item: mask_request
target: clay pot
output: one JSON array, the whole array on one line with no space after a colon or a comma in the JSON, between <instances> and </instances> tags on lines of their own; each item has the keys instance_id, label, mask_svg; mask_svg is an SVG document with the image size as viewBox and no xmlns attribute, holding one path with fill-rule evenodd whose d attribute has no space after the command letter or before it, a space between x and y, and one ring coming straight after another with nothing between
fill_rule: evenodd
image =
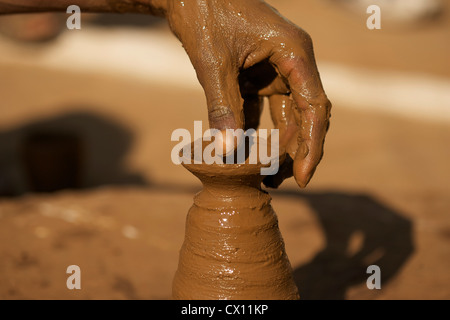
<instances>
[{"instance_id":1,"label":"clay pot","mask_svg":"<svg viewBox=\"0 0 450 320\"><path fill-rule=\"evenodd\" d=\"M267 192L261 190L261 183L264 176L260 175L261 164L216 164L208 165L204 164L184 164L186 168L202 181L203 189L194 197L194 203L187 216L184 242L180 253L178 269L173 282L173 299L265 299L269 300L288 299L299 299L298 291L293 279L291 266L285 251L284 243L279 230L277 217L270 204L271 198Z\"/></svg>"}]
</instances>

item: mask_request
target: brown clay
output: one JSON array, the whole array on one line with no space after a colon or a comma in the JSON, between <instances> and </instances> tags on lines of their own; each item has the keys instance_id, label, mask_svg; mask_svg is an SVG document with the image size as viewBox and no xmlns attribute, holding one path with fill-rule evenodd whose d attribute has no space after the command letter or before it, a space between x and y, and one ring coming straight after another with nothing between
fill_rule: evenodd
<instances>
[{"instance_id":1,"label":"brown clay","mask_svg":"<svg viewBox=\"0 0 450 320\"><path fill-rule=\"evenodd\" d=\"M306 187L323 155L323 145L329 122L331 105L324 92L315 61L311 37L306 32L280 15L276 10L262 0L195 0L80 0L76 3L82 8L83 12L133 12L158 15L166 17L174 34L180 39L196 71L198 79L204 90L207 102L210 127L221 130L230 128L235 129L255 128L258 126L262 97L269 97L271 112L275 124L284 134L281 139L294 162L281 172L293 174L300 187ZM33 0L0 0L0 14L31 12L58 11L65 10L72 0L42 0L37 3ZM271 180L281 182L286 176Z\"/></svg>"},{"instance_id":2,"label":"brown clay","mask_svg":"<svg viewBox=\"0 0 450 320\"><path fill-rule=\"evenodd\" d=\"M291 266L286 254L282 237L279 230L277 217L270 204L271 198L267 192L261 190L261 183L264 176L260 175L261 164L216 164L208 165L204 164L184 164L187 169L200 179L204 189L195 196L193 205L189 211L186 222L185 239L180 253L179 264L173 284L173 299L299 299L298 291L293 279Z\"/></svg>"},{"instance_id":3,"label":"brown clay","mask_svg":"<svg viewBox=\"0 0 450 320\"><path fill-rule=\"evenodd\" d=\"M300 187L305 187L311 178L323 152L323 145L329 122L331 105L324 92L314 57L312 41L307 33L283 17L273 8L262 0L232 0L228 1L216 0L201 0L197 1L168 1L166 16L175 35L180 39L196 71L200 83L204 89L207 101L210 127L218 129L258 127L261 97L269 97L271 112L275 124L283 133L281 140L294 162L288 164L293 168L282 172L291 172ZM281 181L284 179L273 179L273 181Z\"/></svg>"},{"instance_id":4,"label":"brown clay","mask_svg":"<svg viewBox=\"0 0 450 320\"><path fill-rule=\"evenodd\" d=\"M275 187L292 174L300 187L306 187L322 157L324 139L328 128L331 104L324 93L315 61L311 39L307 33L279 15L277 11L261 0L193 0L82 0L79 5L90 12L138 12L162 15L166 17L174 34L180 39L195 69L206 96L210 128L221 129L258 127L262 97L269 97L272 116L275 124L282 132L281 142L293 161L285 161L289 167L280 169L282 176L272 180L271 186ZM202 181L204 188L196 197L187 219L185 242L180 255L180 261L173 288L174 299L296 299L298 295L277 223L276 216L270 205L270 196L262 191L258 165L200 165L185 166ZM0 13L63 10L68 0L58 2L45 0L36 5L33 0L0 0Z\"/></svg>"}]
</instances>

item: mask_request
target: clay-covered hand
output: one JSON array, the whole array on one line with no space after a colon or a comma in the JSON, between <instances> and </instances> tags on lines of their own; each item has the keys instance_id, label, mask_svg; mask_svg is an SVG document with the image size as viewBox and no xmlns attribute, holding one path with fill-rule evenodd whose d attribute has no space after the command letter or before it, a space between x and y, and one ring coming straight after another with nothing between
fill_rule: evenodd
<instances>
[{"instance_id":1,"label":"clay-covered hand","mask_svg":"<svg viewBox=\"0 0 450 320\"><path fill-rule=\"evenodd\" d=\"M299 187L305 187L311 178L323 154L323 145L329 122L331 105L324 92L316 65L310 36L304 31L284 18L273 8L263 1L257 0L168 0L167 18L174 33L181 41L188 54L206 94L210 127L218 129L257 128L262 106L263 97L269 97L272 118L276 127L280 130L280 144L285 147L289 156L277 175L267 177L264 182L267 186L276 187L286 178L294 175Z\"/></svg>"}]
</instances>

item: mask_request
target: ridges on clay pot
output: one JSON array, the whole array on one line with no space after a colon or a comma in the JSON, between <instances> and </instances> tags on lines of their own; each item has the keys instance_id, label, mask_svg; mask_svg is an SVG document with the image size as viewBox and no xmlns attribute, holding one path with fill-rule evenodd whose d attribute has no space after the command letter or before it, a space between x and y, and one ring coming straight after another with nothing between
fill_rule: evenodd
<instances>
[{"instance_id":1,"label":"ridges on clay pot","mask_svg":"<svg viewBox=\"0 0 450 320\"><path fill-rule=\"evenodd\" d=\"M262 164L256 164L185 164L183 165L203 183L203 189L195 196L193 205L189 210L186 222L185 238L180 253L178 269L173 282L173 299L265 299L269 300L288 299L299 299L298 291L293 279L291 266L285 251L284 243L279 230L277 217L272 208L270 195L261 189L262 177L260 171Z\"/></svg>"}]
</instances>

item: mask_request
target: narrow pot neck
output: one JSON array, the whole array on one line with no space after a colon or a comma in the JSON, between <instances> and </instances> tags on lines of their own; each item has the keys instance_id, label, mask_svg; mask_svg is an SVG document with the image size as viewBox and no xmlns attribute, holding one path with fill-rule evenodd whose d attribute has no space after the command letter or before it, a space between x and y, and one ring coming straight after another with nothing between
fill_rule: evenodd
<instances>
[{"instance_id":1,"label":"narrow pot neck","mask_svg":"<svg viewBox=\"0 0 450 320\"><path fill-rule=\"evenodd\" d=\"M234 171L218 172L212 173L208 171L198 170L189 170L203 183L203 190L195 196L195 204L202 207L216 206L220 206L224 208L260 207L266 204L270 203L271 198L269 194L261 189L261 183L263 178L258 171L238 170Z\"/></svg>"}]
</instances>

